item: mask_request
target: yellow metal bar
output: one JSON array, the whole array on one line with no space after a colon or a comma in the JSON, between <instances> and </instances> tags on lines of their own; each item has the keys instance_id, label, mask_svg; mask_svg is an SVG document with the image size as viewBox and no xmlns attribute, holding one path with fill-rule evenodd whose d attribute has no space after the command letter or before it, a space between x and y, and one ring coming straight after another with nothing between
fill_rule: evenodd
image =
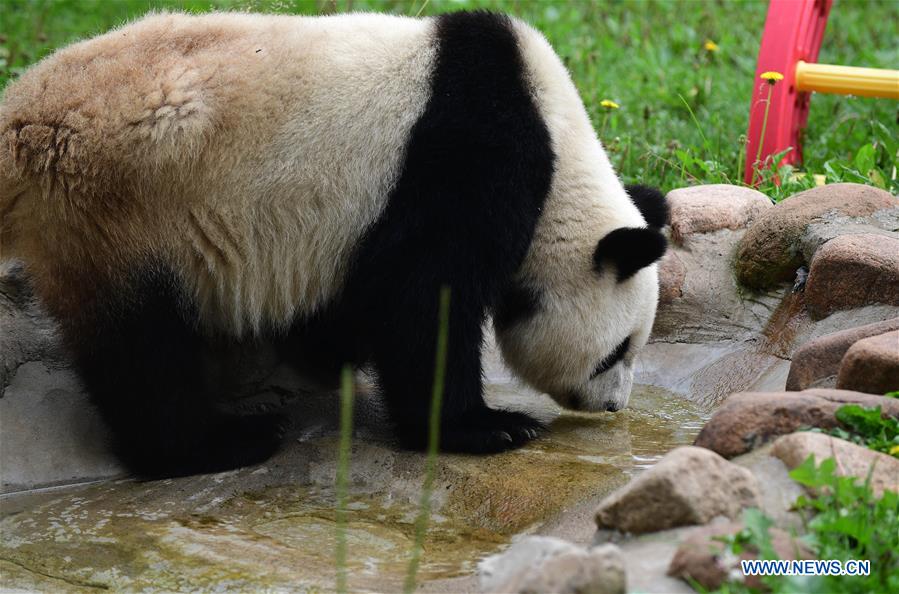
<instances>
[{"instance_id":1,"label":"yellow metal bar","mask_svg":"<svg viewBox=\"0 0 899 594\"><path fill-rule=\"evenodd\" d=\"M899 99L899 70L875 69L811 63L799 61L796 67L796 87L798 91L814 91L822 93L877 97Z\"/></svg>"}]
</instances>

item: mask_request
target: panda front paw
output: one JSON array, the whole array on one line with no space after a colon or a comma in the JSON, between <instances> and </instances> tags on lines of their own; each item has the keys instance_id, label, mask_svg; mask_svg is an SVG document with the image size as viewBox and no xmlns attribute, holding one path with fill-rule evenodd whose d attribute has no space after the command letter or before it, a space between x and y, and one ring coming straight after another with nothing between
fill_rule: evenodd
<instances>
[{"instance_id":1,"label":"panda front paw","mask_svg":"<svg viewBox=\"0 0 899 594\"><path fill-rule=\"evenodd\" d=\"M547 430L546 425L526 414L518 412L493 409L485 407L469 411L451 420L442 422L440 438L440 450L446 452L480 454L496 453L518 448ZM428 435L427 428L415 427L400 427L400 436L402 444L409 449L426 450Z\"/></svg>"}]
</instances>

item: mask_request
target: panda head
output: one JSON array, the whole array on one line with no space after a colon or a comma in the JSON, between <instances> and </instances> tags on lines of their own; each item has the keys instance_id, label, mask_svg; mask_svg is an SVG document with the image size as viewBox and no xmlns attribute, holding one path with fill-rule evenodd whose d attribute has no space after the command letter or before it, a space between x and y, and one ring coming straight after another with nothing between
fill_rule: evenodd
<instances>
[{"instance_id":1,"label":"panda head","mask_svg":"<svg viewBox=\"0 0 899 594\"><path fill-rule=\"evenodd\" d=\"M627 191L646 221L647 227L620 226L595 239L591 254L584 254L584 267L567 276L567 282L540 286L524 281L515 284L505 292L495 312L494 325L504 358L516 373L534 387L550 395L559 404L568 409L591 411L616 411L626 406L632 387L636 354L647 342L654 320L658 297L658 276L656 263L666 251L667 243L660 230L667 222L668 212L663 195L658 190L632 185Z\"/></svg>"}]
</instances>

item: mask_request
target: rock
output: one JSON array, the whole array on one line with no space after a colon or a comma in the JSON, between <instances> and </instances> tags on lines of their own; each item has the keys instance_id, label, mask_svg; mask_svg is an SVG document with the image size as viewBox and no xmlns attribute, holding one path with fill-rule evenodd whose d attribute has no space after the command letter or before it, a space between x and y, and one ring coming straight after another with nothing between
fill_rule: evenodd
<instances>
[{"instance_id":1,"label":"rock","mask_svg":"<svg viewBox=\"0 0 899 594\"><path fill-rule=\"evenodd\" d=\"M636 363L635 384L659 386L709 410L713 410L725 399L735 392L782 390L790 362L775 356L759 352L758 341L698 343L662 340L657 336L654 342L647 344L641 351Z\"/></svg>"},{"instance_id":2,"label":"rock","mask_svg":"<svg viewBox=\"0 0 899 594\"><path fill-rule=\"evenodd\" d=\"M833 333L812 340L804 344L794 352L786 385L787 391L798 391L813 387L834 387L841 361L849 348L861 339L899 329L899 317L882 322L878 322ZM844 387L850 390L857 389L852 387Z\"/></svg>"},{"instance_id":3,"label":"rock","mask_svg":"<svg viewBox=\"0 0 899 594\"><path fill-rule=\"evenodd\" d=\"M667 304L683 296L683 287L686 274L686 269L683 262L675 250L668 250L666 254L661 261L658 268L659 272L659 300L660 304Z\"/></svg>"},{"instance_id":4,"label":"rock","mask_svg":"<svg viewBox=\"0 0 899 594\"><path fill-rule=\"evenodd\" d=\"M868 407L880 406L883 413L899 418L899 400L844 390L824 389L812 389L801 392L745 393L734 393L724 401L701 430L694 443L695 446L709 449L726 458L730 458L745 453L770 441L779 436L791 433L803 427L833 428L839 425L834 415L836 410L846 404L857 404Z\"/></svg>"},{"instance_id":5,"label":"rock","mask_svg":"<svg viewBox=\"0 0 899 594\"><path fill-rule=\"evenodd\" d=\"M789 470L781 460L770 455L773 444L766 445L734 458L729 461L751 471L756 478L759 485L763 485L759 509L779 527L783 529L799 532L803 530L804 522L802 517L794 508L795 501L801 495L805 494L803 488L789 476Z\"/></svg>"},{"instance_id":6,"label":"rock","mask_svg":"<svg viewBox=\"0 0 899 594\"><path fill-rule=\"evenodd\" d=\"M841 236L828 242L817 251L812 261L805 292L806 303L812 319L822 319L837 310L846 310L877 303L899 305L899 236L889 238L871 234Z\"/></svg>"},{"instance_id":7,"label":"rock","mask_svg":"<svg viewBox=\"0 0 899 594\"><path fill-rule=\"evenodd\" d=\"M2 440L0 451L0 493L16 492L37 486L82 482L121 475L126 473L108 447L109 438L107 428L81 388L78 380L71 371L55 368L42 361L30 361L20 365L13 376L4 397L0 399L0 433Z\"/></svg>"},{"instance_id":8,"label":"rock","mask_svg":"<svg viewBox=\"0 0 899 594\"><path fill-rule=\"evenodd\" d=\"M758 551L745 550L738 556L730 552L721 540L736 535L746 527L742 521L720 524L714 524L698 529L681 543L671 561L668 570L668 575L688 580L694 580L707 589L712 590L718 589L723 583L735 577L750 588L763 589L764 585L759 575L743 578L739 561L758 558ZM779 558L784 560L807 559L815 559L812 551L805 545L781 529L772 527L767 530L773 547Z\"/></svg>"},{"instance_id":9,"label":"rock","mask_svg":"<svg viewBox=\"0 0 899 594\"><path fill-rule=\"evenodd\" d=\"M788 468L792 469L803 463L812 454L818 464L826 458L835 458L837 463L835 474L841 476L852 476L864 480L871 471L870 483L873 494L878 497L887 489L899 493L899 459L825 434L812 432L799 432L777 438L773 445L772 454L783 461Z\"/></svg>"},{"instance_id":10,"label":"rock","mask_svg":"<svg viewBox=\"0 0 899 594\"><path fill-rule=\"evenodd\" d=\"M712 343L754 339L783 297L782 292L745 299L735 281L731 264L736 246L745 231L724 229L714 233L695 234L690 237L689 248L671 245L660 265L660 303L652 332L654 339L669 342Z\"/></svg>"},{"instance_id":11,"label":"rock","mask_svg":"<svg viewBox=\"0 0 899 594\"><path fill-rule=\"evenodd\" d=\"M516 543L503 553L491 556L483 560L478 567L480 586L483 592L500 593L541 593L545 592L579 594L622 594L627 590L623 556L617 546L608 544L586 549L556 538L537 536L530 536Z\"/></svg>"},{"instance_id":12,"label":"rock","mask_svg":"<svg viewBox=\"0 0 899 594\"><path fill-rule=\"evenodd\" d=\"M107 448L108 432L73 372L69 369L56 324L44 314L33 298L21 264L8 259L0 264L0 437L0 493L14 492L37 486L47 486L70 482L81 482L119 475L125 472Z\"/></svg>"},{"instance_id":13,"label":"rock","mask_svg":"<svg viewBox=\"0 0 899 594\"><path fill-rule=\"evenodd\" d=\"M783 281L792 281L797 268L807 261L802 251L801 239L810 224L822 221L826 217L835 215L846 217L871 217L876 211L897 208L897 200L887 192L873 187L855 184L830 184L805 191L786 199L773 208L768 209L752 223L738 246L735 263L737 281L742 285L754 289L764 289L772 287Z\"/></svg>"},{"instance_id":14,"label":"rock","mask_svg":"<svg viewBox=\"0 0 899 594\"><path fill-rule=\"evenodd\" d=\"M697 233L706 233L726 229L739 229L744 228L766 210L773 206L769 198L758 191L745 187L722 184L712 184L677 189L668 193L666 197L671 210L670 226L672 241L682 245L688 236Z\"/></svg>"},{"instance_id":15,"label":"rock","mask_svg":"<svg viewBox=\"0 0 899 594\"><path fill-rule=\"evenodd\" d=\"M604 544L606 538L612 535L624 558L628 592L662 592L666 594L695 594L695 591L682 581L667 575L668 564L681 541L694 531L701 528L697 526L690 526L633 536L625 536L620 533L609 531L597 531L593 544Z\"/></svg>"},{"instance_id":16,"label":"rock","mask_svg":"<svg viewBox=\"0 0 899 594\"><path fill-rule=\"evenodd\" d=\"M30 361L44 361L55 369L65 365L65 355L59 339L56 324L46 316L35 302L21 263L12 259L0 262L0 347L0 398L2 398L18 367Z\"/></svg>"},{"instance_id":17,"label":"rock","mask_svg":"<svg viewBox=\"0 0 899 594\"><path fill-rule=\"evenodd\" d=\"M837 388L877 394L884 394L890 391L899 390L899 330L895 330L860 340L849 348L841 362L837 379Z\"/></svg>"},{"instance_id":18,"label":"rock","mask_svg":"<svg viewBox=\"0 0 899 594\"><path fill-rule=\"evenodd\" d=\"M807 226L800 240L800 249L806 262L811 262L817 249L832 239L844 235L872 234L888 237L896 237L896 230L899 230L899 200L894 208L879 210L866 217L847 217L839 215L833 211L826 213Z\"/></svg>"},{"instance_id":19,"label":"rock","mask_svg":"<svg viewBox=\"0 0 899 594\"><path fill-rule=\"evenodd\" d=\"M651 532L681 526L703 524L720 515L735 518L744 507L758 507L760 498L758 486L752 472L728 462L709 450L688 445L671 451L654 466L603 500L596 511L595 518L599 528L612 528L623 532L640 533Z\"/></svg>"}]
</instances>

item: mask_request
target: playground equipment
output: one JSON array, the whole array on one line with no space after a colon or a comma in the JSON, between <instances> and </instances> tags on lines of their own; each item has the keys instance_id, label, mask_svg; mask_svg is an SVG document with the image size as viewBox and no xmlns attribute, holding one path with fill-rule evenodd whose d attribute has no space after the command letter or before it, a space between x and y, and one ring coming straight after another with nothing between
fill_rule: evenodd
<instances>
[{"instance_id":1,"label":"playground equipment","mask_svg":"<svg viewBox=\"0 0 899 594\"><path fill-rule=\"evenodd\" d=\"M747 139L745 183L752 184L758 170L769 157L792 147L779 163L796 164L802 161L802 131L807 121L811 92L843 94L899 99L899 70L885 70L820 64L816 63L826 24L833 0L771 0L768 11L757 63ZM776 82L762 79L761 74L768 72L777 72L783 74L783 81Z\"/></svg>"}]
</instances>

